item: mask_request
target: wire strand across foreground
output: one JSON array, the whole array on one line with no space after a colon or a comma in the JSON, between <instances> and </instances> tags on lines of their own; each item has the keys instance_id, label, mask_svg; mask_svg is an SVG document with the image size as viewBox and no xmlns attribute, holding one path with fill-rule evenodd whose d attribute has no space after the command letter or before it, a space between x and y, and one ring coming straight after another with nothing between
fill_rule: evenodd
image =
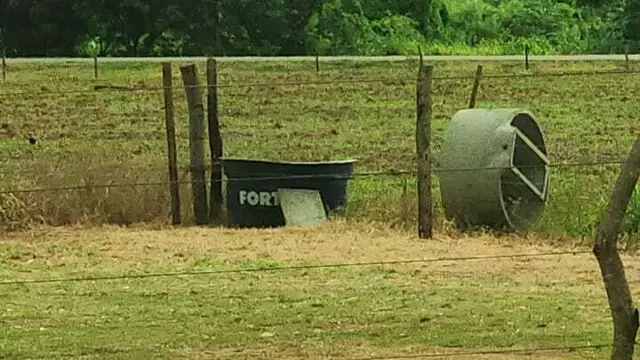
<instances>
[{"instance_id":1,"label":"wire strand across foreground","mask_svg":"<svg viewBox=\"0 0 640 360\"><path fill-rule=\"evenodd\" d=\"M118 183L86 185L77 185L57 187L21 189L10 189L0 190L0 195L27 193L74 191L97 189L139 187L164 186L173 184L184 185L203 183L199 180L187 180L172 182L168 181L146 182ZM318 174L310 175L293 175L271 176L241 177L230 177L225 181L253 181L288 180L321 179L332 180L352 180L360 178L416 175L416 171L403 170L399 171L368 172L349 175ZM555 168L587 167L611 165L621 165L627 162L619 159L611 161L584 162L582 163L567 163L549 164L548 167ZM468 172L506 170L510 167L499 167L461 168L432 168L431 173L456 172ZM518 167L522 169L539 167L539 165L524 165ZM204 171L210 168L210 166L206 166L200 169L195 169ZM208 184L211 180L203 181ZM217 182L226 180L213 180Z\"/></svg>"},{"instance_id":2,"label":"wire strand across foreground","mask_svg":"<svg viewBox=\"0 0 640 360\"><path fill-rule=\"evenodd\" d=\"M372 78L368 79L336 80L314 81L268 82L236 83L231 83L212 85L177 85L169 88L161 86L143 87L118 87L96 90L83 89L59 91L48 91L30 92L26 91L16 92L6 92L0 93L0 97L6 97L26 95L33 96L40 96L48 94L57 94L61 95L68 94L90 93L101 92L149 92L160 91L170 89L182 89L197 88L201 89L214 88L264 87L265 86L277 87L288 86L300 86L353 84L384 83L389 84L394 83L403 85L412 84L417 80L413 78ZM567 72L556 72L525 74L493 74L481 75L481 79L503 79L564 77L591 76L632 75L640 74L640 70L623 70L619 71L607 71ZM459 76L450 76L432 77L432 81L470 80L477 77L474 75L461 75Z\"/></svg>"},{"instance_id":3,"label":"wire strand across foreground","mask_svg":"<svg viewBox=\"0 0 640 360\"><path fill-rule=\"evenodd\" d=\"M572 352L580 350L597 350L611 347L613 345L584 345L560 347L546 347L523 349L506 349L496 350L474 351L468 351L441 353L431 353L408 355L385 356L373 357L349 358L333 358L336 360L391 360L412 359L454 357L461 357L473 355L499 355L518 354L523 355L547 352Z\"/></svg>"},{"instance_id":4,"label":"wire strand across foreground","mask_svg":"<svg viewBox=\"0 0 640 360\"><path fill-rule=\"evenodd\" d=\"M336 360L391 360L412 359L437 358L448 357L448 358L469 356L472 355L499 355L518 354L523 355L547 352L572 352L580 350L597 350L607 348L611 348L612 345L600 344L602 345L584 345L557 347L545 347L522 349L504 349L454 352L438 353L431 353L404 355L397 355L370 357L348 358L332 358Z\"/></svg>"},{"instance_id":5,"label":"wire strand across foreground","mask_svg":"<svg viewBox=\"0 0 640 360\"><path fill-rule=\"evenodd\" d=\"M323 269L353 267L380 266L391 265L422 264L442 262L455 262L470 261L493 260L509 258L527 258L572 255L591 254L592 250L576 250L572 251L549 252L494 255L459 257L449 257L387 261L365 262L342 263L269 267L244 268L228 269L215 269L196 271L152 273L114 275L60 278L18 280L6 281L0 282L0 285L18 285L52 283L97 281L139 279L166 277L192 276L203 275L218 275L240 273L265 272Z\"/></svg>"},{"instance_id":6,"label":"wire strand across foreground","mask_svg":"<svg viewBox=\"0 0 640 360\"><path fill-rule=\"evenodd\" d=\"M415 359L440 358L458 358L472 356L501 355L528 355L552 352L557 352L568 353L583 350L598 350L612 348L611 344L601 344L597 345L584 345L530 348L518 349L504 349L468 351L416 354L360 357L335 357L329 356L324 358L335 360L392 360ZM45 359L53 357L75 357L80 354L62 353L50 353L45 356L39 354L33 357L27 357L31 359ZM135 349L112 349L106 352L112 354L129 354L140 351ZM103 348L98 352L83 352L82 356L89 356L100 353L103 354L107 348ZM212 351L204 351L205 354L210 354ZM229 356L229 358L234 358L238 356Z\"/></svg>"}]
</instances>

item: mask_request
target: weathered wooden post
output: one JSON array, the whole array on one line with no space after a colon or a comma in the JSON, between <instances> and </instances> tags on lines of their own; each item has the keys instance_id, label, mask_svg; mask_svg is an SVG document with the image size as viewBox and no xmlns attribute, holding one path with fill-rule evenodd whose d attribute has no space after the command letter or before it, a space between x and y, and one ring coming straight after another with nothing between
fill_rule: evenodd
<instances>
[{"instance_id":1,"label":"weathered wooden post","mask_svg":"<svg viewBox=\"0 0 640 360\"><path fill-rule=\"evenodd\" d=\"M180 67L189 108L189 122L190 134L189 138L190 148L191 176L193 199L193 205L195 220L197 225L204 225L208 223L208 213L207 194L204 147L205 133L204 119L205 117L202 97L197 76L197 72L195 64Z\"/></svg>"}]
</instances>

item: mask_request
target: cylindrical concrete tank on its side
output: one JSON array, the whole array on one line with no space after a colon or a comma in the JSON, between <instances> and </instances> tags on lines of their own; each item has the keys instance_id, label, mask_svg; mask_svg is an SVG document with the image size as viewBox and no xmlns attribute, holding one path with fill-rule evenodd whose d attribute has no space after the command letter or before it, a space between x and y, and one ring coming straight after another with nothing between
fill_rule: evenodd
<instances>
[{"instance_id":1,"label":"cylindrical concrete tank on its side","mask_svg":"<svg viewBox=\"0 0 640 360\"><path fill-rule=\"evenodd\" d=\"M478 226L515 229L525 227L533 222L542 214L547 198L549 183L549 164L543 134L532 114L526 110L514 109L466 109L458 112L453 116L446 134L441 153L439 174L441 195L446 217L454 220L459 227Z\"/></svg>"}]
</instances>

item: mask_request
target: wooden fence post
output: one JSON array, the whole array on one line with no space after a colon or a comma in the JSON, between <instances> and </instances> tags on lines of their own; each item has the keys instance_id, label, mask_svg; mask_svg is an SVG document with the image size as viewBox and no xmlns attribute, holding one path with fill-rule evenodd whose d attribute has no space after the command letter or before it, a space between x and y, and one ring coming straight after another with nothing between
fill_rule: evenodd
<instances>
[{"instance_id":1,"label":"wooden fence post","mask_svg":"<svg viewBox=\"0 0 640 360\"><path fill-rule=\"evenodd\" d=\"M163 63L162 67L163 77L164 98L165 110L165 122L167 142L168 167L170 183L171 205L172 224L177 225L181 224L181 212L178 177L177 160L177 150L175 130L175 123L172 84L172 63Z\"/></svg>"},{"instance_id":2,"label":"wooden fence post","mask_svg":"<svg viewBox=\"0 0 640 360\"><path fill-rule=\"evenodd\" d=\"M482 79L483 69L482 65L478 65L477 68L476 74L475 76L472 90L469 104L469 108L474 108L476 104L476 100L481 80Z\"/></svg>"},{"instance_id":3,"label":"wooden fence post","mask_svg":"<svg viewBox=\"0 0 640 360\"><path fill-rule=\"evenodd\" d=\"M629 56L628 49L625 52L625 67L627 71L630 71L631 69Z\"/></svg>"},{"instance_id":4,"label":"wooden fence post","mask_svg":"<svg viewBox=\"0 0 640 360\"><path fill-rule=\"evenodd\" d=\"M190 164L193 199L193 206L196 224L199 225L204 225L208 223L207 187L206 180L204 143L205 139L205 128L204 124L205 120L204 107L195 64L180 66L189 109L189 122L190 134L189 138L190 148Z\"/></svg>"},{"instance_id":5,"label":"wooden fence post","mask_svg":"<svg viewBox=\"0 0 640 360\"><path fill-rule=\"evenodd\" d=\"M2 77L3 81L6 80L7 67L6 60L6 49L7 48L3 47L2 52Z\"/></svg>"},{"instance_id":6,"label":"wooden fence post","mask_svg":"<svg viewBox=\"0 0 640 360\"><path fill-rule=\"evenodd\" d=\"M94 70L94 78L97 79L98 79L99 75L98 70L98 57L96 54L93 58Z\"/></svg>"},{"instance_id":7,"label":"wooden fence post","mask_svg":"<svg viewBox=\"0 0 640 360\"><path fill-rule=\"evenodd\" d=\"M419 237L423 239L433 237L433 217L431 193L431 163L430 144L431 122L432 110L431 87L433 67L430 65L425 65L421 59L418 79L416 100L417 102L417 117L416 132L418 183L418 229Z\"/></svg>"},{"instance_id":8,"label":"wooden fence post","mask_svg":"<svg viewBox=\"0 0 640 360\"><path fill-rule=\"evenodd\" d=\"M525 54L525 69L528 70L529 70L530 66L529 62L529 58L530 48L528 44L525 44L524 50Z\"/></svg>"},{"instance_id":9,"label":"wooden fence post","mask_svg":"<svg viewBox=\"0 0 640 360\"><path fill-rule=\"evenodd\" d=\"M401 207L400 220L402 225L405 226L410 222L408 220L410 216L410 208L409 204L410 198L408 188L408 182L407 178L403 178L403 187L401 203Z\"/></svg>"},{"instance_id":10,"label":"wooden fence post","mask_svg":"<svg viewBox=\"0 0 640 360\"><path fill-rule=\"evenodd\" d=\"M613 319L614 329L613 345L611 359L616 360L632 360L637 332L640 324L638 309L633 307L632 297L622 261L618 253L617 244L620 228L623 219L632 194L640 175L640 138L638 138L632 148L618 178L613 190L608 208L597 228L595 243L593 252L598 261L605 286Z\"/></svg>"},{"instance_id":11,"label":"wooden fence post","mask_svg":"<svg viewBox=\"0 0 640 360\"><path fill-rule=\"evenodd\" d=\"M217 64L215 59L211 58L207 59L208 109L209 147L210 145L212 171L211 174L210 187L209 220L220 220L222 213L222 206L223 202L222 193L222 168L220 160L223 155L223 142L220 129L218 106L218 86Z\"/></svg>"}]
</instances>

